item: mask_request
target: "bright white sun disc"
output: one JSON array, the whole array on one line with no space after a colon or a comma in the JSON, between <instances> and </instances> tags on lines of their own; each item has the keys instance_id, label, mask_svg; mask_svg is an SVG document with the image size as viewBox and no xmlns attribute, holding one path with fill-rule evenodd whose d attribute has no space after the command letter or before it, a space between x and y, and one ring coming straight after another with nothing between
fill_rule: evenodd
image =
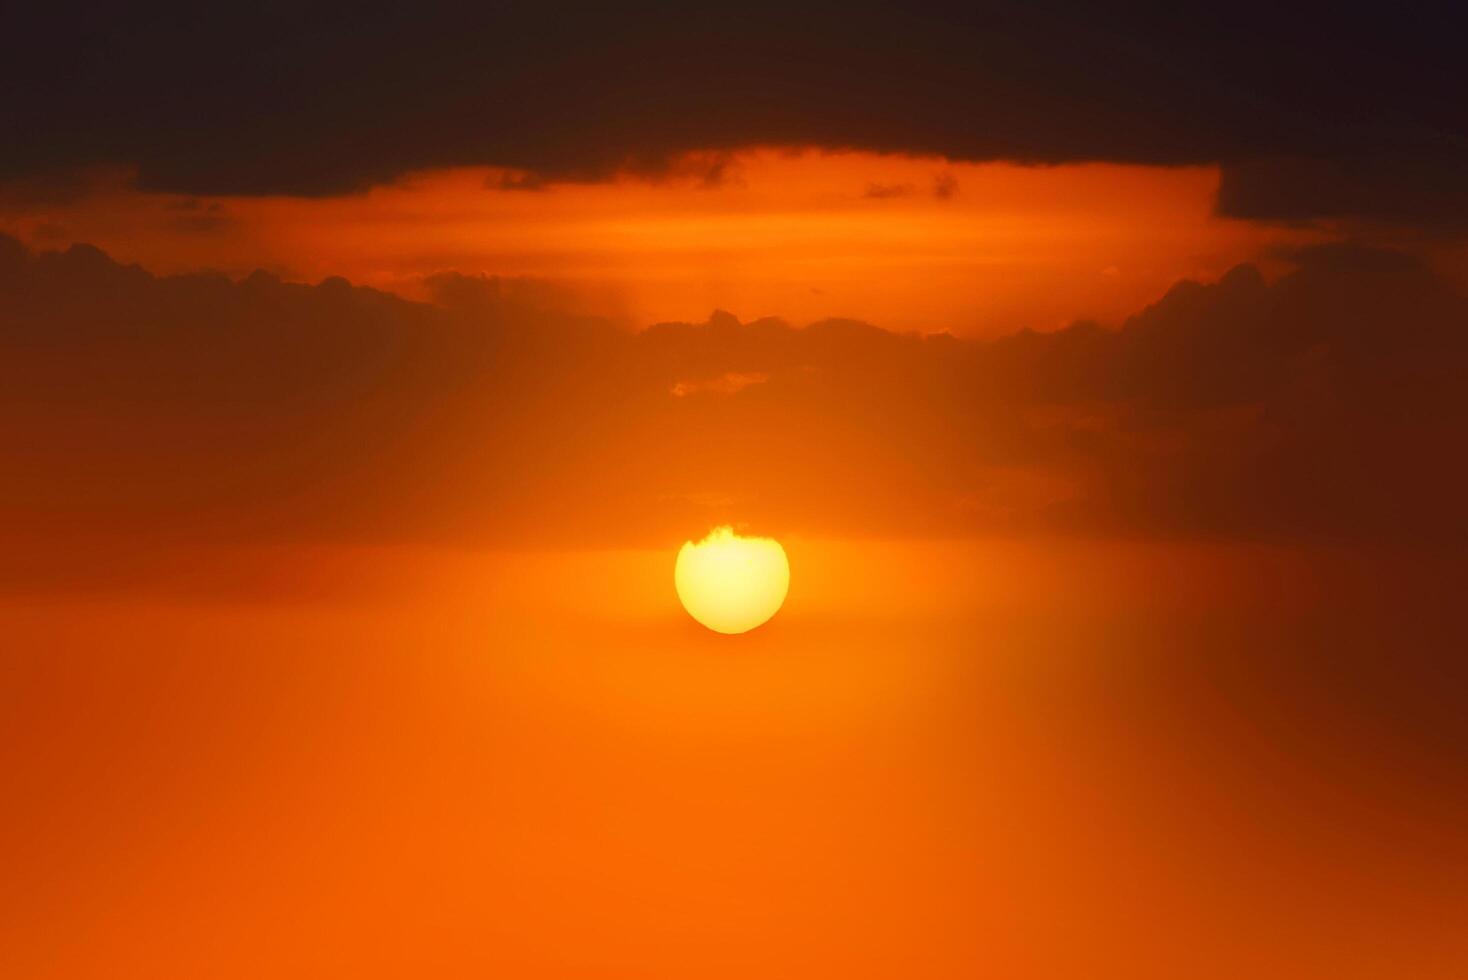
<instances>
[{"instance_id":1,"label":"bright white sun disc","mask_svg":"<svg viewBox=\"0 0 1468 980\"><path fill-rule=\"evenodd\" d=\"M788 590L789 568L784 548L772 538L741 538L729 527L718 527L700 542L687 541L680 550L675 567L675 588L684 607L695 620L712 630L726 634L744 633L766 622L781 608Z\"/></svg>"}]
</instances>

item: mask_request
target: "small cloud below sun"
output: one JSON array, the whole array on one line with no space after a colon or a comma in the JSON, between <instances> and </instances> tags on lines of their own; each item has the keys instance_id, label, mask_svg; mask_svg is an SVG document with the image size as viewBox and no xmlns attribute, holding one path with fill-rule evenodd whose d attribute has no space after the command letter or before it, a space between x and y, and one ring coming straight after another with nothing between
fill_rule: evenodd
<instances>
[{"instance_id":1,"label":"small cloud below sun","mask_svg":"<svg viewBox=\"0 0 1468 980\"><path fill-rule=\"evenodd\" d=\"M715 378L699 381L678 381L669 390L669 394L678 398L704 392L716 394L731 395L753 385L763 384L769 380L768 374L761 372L727 372Z\"/></svg>"}]
</instances>

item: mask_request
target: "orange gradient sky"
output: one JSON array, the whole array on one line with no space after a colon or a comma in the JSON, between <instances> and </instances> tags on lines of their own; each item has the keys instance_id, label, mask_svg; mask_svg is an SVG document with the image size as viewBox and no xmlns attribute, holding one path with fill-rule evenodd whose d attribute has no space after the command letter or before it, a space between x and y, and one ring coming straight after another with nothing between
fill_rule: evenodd
<instances>
[{"instance_id":1,"label":"orange gradient sky","mask_svg":"<svg viewBox=\"0 0 1468 980\"><path fill-rule=\"evenodd\" d=\"M1054 329L1081 317L1115 322L1150 302L1180 278L1214 279L1239 261L1262 261L1273 269L1272 249L1319 240L1323 233L1227 219L1216 215L1217 167L1152 167L1097 164L1050 166L951 163L938 158L773 149L690 155L657 179L629 175L598 183L524 184L525 176L491 168L460 168L411 174L360 194L320 198L276 197L196 198L131 190L126 172L97 172L86 194L66 206L0 212L0 227L41 248L84 240L162 274L214 268L239 277L259 268L308 283L333 275L417 298L425 277L444 271L528 279L568 308L614 316L636 327L667 320L699 320L718 307L748 319L776 314L799 324L828 316L853 317L894 329L993 335L1023 328Z\"/></svg>"},{"instance_id":2,"label":"orange gradient sky","mask_svg":"<svg viewBox=\"0 0 1468 980\"><path fill-rule=\"evenodd\" d=\"M970 976L1164 978L1456 976L1468 959L1451 914L1463 911L1460 775L1431 748L1462 729L1445 705L1412 692L1430 668L1416 655L1385 658L1396 643L1438 636L1446 580L1401 575L1399 588L1382 589L1374 565L1346 556L1258 546L1143 545L1048 540L881 544L791 539L792 595L774 623L729 645L678 610L667 550L470 554L407 548L295 555L298 577L251 596L101 595L0 604L7 652L0 753L10 793L0 845L11 849L0 893L0 960L18 977L473 975L744 978Z\"/></svg>"},{"instance_id":3,"label":"orange gradient sky","mask_svg":"<svg viewBox=\"0 0 1468 980\"><path fill-rule=\"evenodd\" d=\"M48 0L6 9L0 95L0 980L1462 980L1468 976L1468 635L1468 117L1463 110L1461 32L1413 14L1239 3L1142 8L1061 2L766 4L90 4Z\"/></svg>"}]
</instances>

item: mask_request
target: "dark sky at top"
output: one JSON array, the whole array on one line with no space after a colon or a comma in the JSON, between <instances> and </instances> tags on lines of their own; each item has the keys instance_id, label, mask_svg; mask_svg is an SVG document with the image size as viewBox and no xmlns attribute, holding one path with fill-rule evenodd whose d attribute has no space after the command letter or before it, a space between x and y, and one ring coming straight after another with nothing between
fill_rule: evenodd
<instances>
[{"instance_id":1,"label":"dark sky at top","mask_svg":"<svg viewBox=\"0 0 1468 980\"><path fill-rule=\"evenodd\" d=\"M1224 164L1219 208L1230 215L1270 219L1357 217L1451 230L1468 224L1468 119L1460 26L1452 5L1357 9L1350 5L1174 4L1144 12L1083 3L928 5L862 2L821 4L396 5L391 11L344 4L30 4L6 13L0 72L0 178L56 177L97 162L136 165L144 187L191 193L328 194L354 190L416 168L461 164L511 165L556 178L593 179L618 169L656 171L677 151L770 143L943 154L956 159Z\"/></svg>"}]
</instances>

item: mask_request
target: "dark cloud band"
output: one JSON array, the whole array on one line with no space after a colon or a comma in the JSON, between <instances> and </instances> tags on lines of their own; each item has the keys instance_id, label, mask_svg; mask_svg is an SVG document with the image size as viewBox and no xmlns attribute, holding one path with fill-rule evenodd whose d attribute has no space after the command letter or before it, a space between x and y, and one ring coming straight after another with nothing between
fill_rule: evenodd
<instances>
[{"instance_id":1,"label":"dark cloud band","mask_svg":"<svg viewBox=\"0 0 1468 980\"><path fill-rule=\"evenodd\" d=\"M328 194L351 191L417 168L457 164L503 164L542 179L595 179L622 168L655 173L679 152L775 143L940 154L959 160L1116 161L1156 164L1222 163L1226 170L1222 210L1245 217L1294 219L1341 214L1460 225L1468 216L1460 184L1468 127L1453 11L1422 7L1392 18L1352 8L1235 4L1199 9L1109 10L1090 4L756 4L727 7L639 3L531 10L531 5L423 6L365 12L354 5L263 4L241 8L170 5L32 5L7 22L10 46L0 71L1 178L31 178L100 162L136 164L145 186L189 193Z\"/></svg>"},{"instance_id":2,"label":"dark cloud band","mask_svg":"<svg viewBox=\"0 0 1468 980\"><path fill-rule=\"evenodd\" d=\"M702 324L660 324L634 334L601 321L542 312L488 280L438 277L436 304L414 303L331 279L309 287L258 274L236 283L218 275L158 278L85 246L39 255L0 237L0 452L8 462L0 503L6 542L0 580L27 581L29 561L69 559L68 538L86 550L114 540L193 547L279 541L550 543L650 543L733 518L807 534L956 536L1033 531L1393 543L1454 553L1468 543L1468 473L1457 450L1468 415L1468 299L1404 255L1339 246L1296 254L1299 269L1270 285L1246 265L1211 286L1184 282L1117 331L1086 325L989 341L897 334L852 321L826 321L799 330L775 319L746 323L721 313Z\"/></svg>"}]
</instances>

